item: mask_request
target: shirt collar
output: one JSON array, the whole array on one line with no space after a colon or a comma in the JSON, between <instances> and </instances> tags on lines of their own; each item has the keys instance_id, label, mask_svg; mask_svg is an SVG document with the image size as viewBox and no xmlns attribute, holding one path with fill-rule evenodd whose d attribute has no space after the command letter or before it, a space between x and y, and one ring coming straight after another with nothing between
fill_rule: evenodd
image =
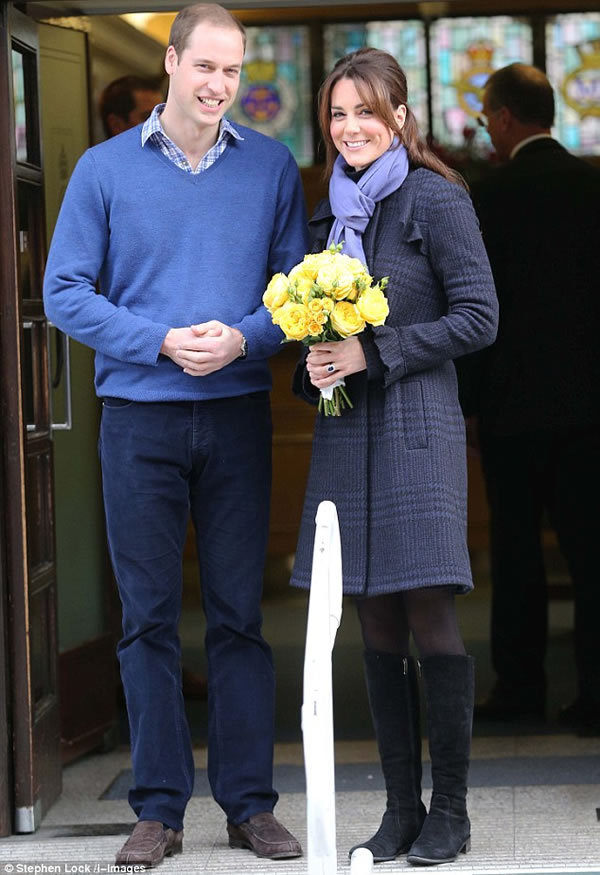
<instances>
[{"instance_id":1,"label":"shirt collar","mask_svg":"<svg viewBox=\"0 0 600 875\"><path fill-rule=\"evenodd\" d=\"M518 152L524 147L530 143L540 139L547 138L553 139L552 138L551 134L545 133L540 133L528 137L519 142L512 150L510 154L509 159L513 159Z\"/></svg>"},{"instance_id":2,"label":"shirt collar","mask_svg":"<svg viewBox=\"0 0 600 875\"><path fill-rule=\"evenodd\" d=\"M160 117L166 105L164 102L156 106L147 120L143 123L141 134L141 143L142 147L153 134L158 134L168 138L164 131L160 121ZM220 124L219 136L217 142L221 141L226 133L241 141L244 139L241 135L224 116Z\"/></svg>"}]
</instances>

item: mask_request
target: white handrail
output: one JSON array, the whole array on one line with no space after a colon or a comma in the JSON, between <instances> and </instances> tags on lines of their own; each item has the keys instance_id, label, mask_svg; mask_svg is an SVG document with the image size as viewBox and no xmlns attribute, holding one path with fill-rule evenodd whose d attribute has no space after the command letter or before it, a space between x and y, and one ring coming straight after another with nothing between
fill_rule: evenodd
<instances>
[{"instance_id":1,"label":"white handrail","mask_svg":"<svg viewBox=\"0 0 600 875\"><path fill-rule=\"evenodd\" d=\"M352 853L350 863L350 875L371 875L373 870L374 860L372 852L368 849L363 847L359 847Z\"/></svg>"},{"instance_id":2,"label":"white handrail","mask_svg":"<svg viewBox=\"0 0 600 875\"><path fill-rule=\"evenodd\" d=\"M332 652L342 613L342 564L339 526L335 505L329 501L320 502L317 510L304 665L304 693L302 709L302 723L307 800L307 862L309 875L336 875L337 867L333 712L332 689Z\"/></svg>"}]
</instances>

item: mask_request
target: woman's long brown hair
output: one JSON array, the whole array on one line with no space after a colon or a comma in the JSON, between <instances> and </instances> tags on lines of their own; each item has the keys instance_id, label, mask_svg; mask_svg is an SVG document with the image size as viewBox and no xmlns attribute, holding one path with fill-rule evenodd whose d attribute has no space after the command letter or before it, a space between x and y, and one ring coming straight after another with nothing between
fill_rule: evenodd
<instances>
[{"instance_id":1,"label":"woman's long brown hair","mask_svg":"<svg viewBox=\"0 0 600 875\"><path fill-rule=\"evenodd\" d=\"M461 175L449 167L437 157L421 137L415 117L407 103L407 86L406 75L393 56L386 52L369 47L360 49L341 58L321 86L318 99L319 122L326 149L325 177L329 180L338 152L330 133L331 113L331 97L334 86L342 79L348 79L353 82L362 100L371 111L394 132L407 151L411 168L425 167L451 181L467 187ZM400 128L394 113L401 104L407 107L404 125Z\"/></svg>"}]
</instances>

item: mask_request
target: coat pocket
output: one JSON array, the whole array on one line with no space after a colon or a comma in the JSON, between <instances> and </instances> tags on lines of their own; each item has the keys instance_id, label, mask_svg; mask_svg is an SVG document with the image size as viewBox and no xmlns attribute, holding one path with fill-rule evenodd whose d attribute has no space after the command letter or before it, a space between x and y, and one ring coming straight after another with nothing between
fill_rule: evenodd
<instances>
[{"instance_id":1,"label":"coat pocket","mask_svg":"<svg viewBox=\"0 0 600 875\"><path fill-rule=\"evenodd\" d=\"M410 381L401 383L401 397L403 430L406 447L410 449L426 448L428 444L425 416L422 383L418 381Z\"/></svg>"}]
</instances>

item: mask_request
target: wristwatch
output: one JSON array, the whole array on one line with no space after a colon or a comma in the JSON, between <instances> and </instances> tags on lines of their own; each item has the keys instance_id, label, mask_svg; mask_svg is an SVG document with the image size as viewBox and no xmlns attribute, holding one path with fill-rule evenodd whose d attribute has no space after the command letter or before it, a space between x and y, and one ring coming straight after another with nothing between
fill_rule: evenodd
<instances>
[{"instance_id":1,"label":"wristwatch","mask_svg":"<svg viewBox=\"0 0 600 875\"><path fill-rule=\"evenodd\" d=\"M239 359L246 359L248 352L248 343L246 338L242 333L241 337L240 352Z\"/></svg>"}]
</instances>

